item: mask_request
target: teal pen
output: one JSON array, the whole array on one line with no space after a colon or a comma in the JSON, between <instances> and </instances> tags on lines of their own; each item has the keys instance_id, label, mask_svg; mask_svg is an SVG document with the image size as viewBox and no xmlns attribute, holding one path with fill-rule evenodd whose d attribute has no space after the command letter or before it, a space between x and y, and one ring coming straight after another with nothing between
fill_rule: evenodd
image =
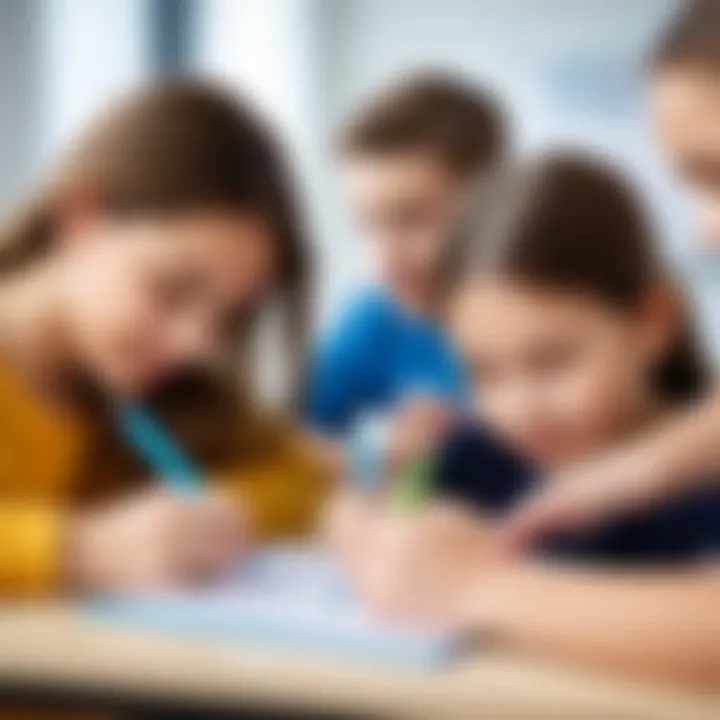
<instances>
[{"instance_id":1,"label":"teal pen","mask_svg":"<svg viewBox=\"0 0 720 720\"><path fill-rule=\"evenodd\" d=\"M172 491L185 495L193 495L201 493L203 489L202 472L188 456L174 437L153 414L139 404L128 402L117 404L115 414L118 428L134 450Z\"/></svg>"}]
</instances>

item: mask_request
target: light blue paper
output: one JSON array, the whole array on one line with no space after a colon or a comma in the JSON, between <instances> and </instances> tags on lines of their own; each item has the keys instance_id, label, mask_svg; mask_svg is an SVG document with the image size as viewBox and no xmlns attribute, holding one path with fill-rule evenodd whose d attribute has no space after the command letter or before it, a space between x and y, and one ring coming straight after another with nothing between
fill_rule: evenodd
<instances>
[{"instance_id":1,"label":"light blue paper","mask_svg":"<svg viewBox=\"0 0 720 720\"><path fill-rule=\"evenodd\" d=\"M216 588L196 592L151 594L138 596L99 599L92 603L93 611L111 619L186 634L198 634L223 641L304 651L352 660L421 669L440 668L456 656L459 648L457 638L448 632L407 629L382 624L367 617L349 597L338 597L337 587L342 587L343 579L332 562L320 550L297 546L269 548L255 552L240 568Z\"/></svg>"}]
</instances>

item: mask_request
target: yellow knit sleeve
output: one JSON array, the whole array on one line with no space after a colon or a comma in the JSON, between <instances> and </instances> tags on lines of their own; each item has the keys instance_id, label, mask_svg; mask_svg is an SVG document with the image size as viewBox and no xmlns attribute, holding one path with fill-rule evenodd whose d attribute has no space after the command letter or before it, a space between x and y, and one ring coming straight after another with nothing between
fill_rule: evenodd
<instances>
[{"instance_id":1,"label":"yellow knit sleeve","mask_svg":"<svg viewBox=\"0 0 720 720\"><path fill-rule=\"evenodd\" d=\"M0 506L0 597L24 598L50 594L57 588L60 571L59 559L63 519L63 511L57 506L31 503L1 501Z\"/></svg>"},{"instance_id":2,"label":"yellow knit sleeve","mask_svg":"<svg viewBox=\"0 0 720 720\"><path fill-rule=\"evenodd\" d=\"M329 487L320 463L299 434L288 429L276 437L269 451L254 459L221 473L220 485L222 489L237 498L248 515L253 534L262 539L307 534L315 528L321 506Z\"/></svg>"}]
</instances>

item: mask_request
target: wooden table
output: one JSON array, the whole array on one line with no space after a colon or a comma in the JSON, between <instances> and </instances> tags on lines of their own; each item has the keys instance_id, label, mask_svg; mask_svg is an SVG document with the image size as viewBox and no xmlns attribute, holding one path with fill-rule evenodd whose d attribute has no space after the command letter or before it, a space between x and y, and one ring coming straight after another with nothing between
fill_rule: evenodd
<instances>
[{"instance_id":1,"label":"wooden table","mask_svg":"<svg viewBox=\"0 0 720 720\"><path fill-rule=\"evenodd\" d=\"M205 643L105 625L65 606L0 607L0 703L45 699L46 705L75 702L84 707L164 709L172 712L192 708L203 718L267 714L272 717L371 717L458 720L469 718L535 719L712 720L720 719L720 696L608 680L482 650L451 668L436 674L404 672L234 646Z\"/></svg>"}]
</instances>

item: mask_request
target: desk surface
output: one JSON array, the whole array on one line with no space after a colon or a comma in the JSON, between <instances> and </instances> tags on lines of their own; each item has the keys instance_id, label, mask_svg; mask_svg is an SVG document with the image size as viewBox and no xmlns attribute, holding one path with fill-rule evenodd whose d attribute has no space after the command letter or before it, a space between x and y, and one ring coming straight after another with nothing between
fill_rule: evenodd
<instances>
[{"instance_id":1,"label":"desk surface","mask_svg":"<svg viewBox=\"0 0 720 720\"><path fill-rule=\"evenodd\" d=\"M103 625L63 606L36 608L0 608L0 682L76 687L91 692L173 699L211 707L218 702L226 707L252 705L280 710L347 712L395 718L459 719L466 718L554 718L610 718L660 720L717 720L720 716L720 694L713 696L606 680L537 663L483 651L436 675L381 670L301 656L177 639Z\"/></svg>"}]
</instances>

